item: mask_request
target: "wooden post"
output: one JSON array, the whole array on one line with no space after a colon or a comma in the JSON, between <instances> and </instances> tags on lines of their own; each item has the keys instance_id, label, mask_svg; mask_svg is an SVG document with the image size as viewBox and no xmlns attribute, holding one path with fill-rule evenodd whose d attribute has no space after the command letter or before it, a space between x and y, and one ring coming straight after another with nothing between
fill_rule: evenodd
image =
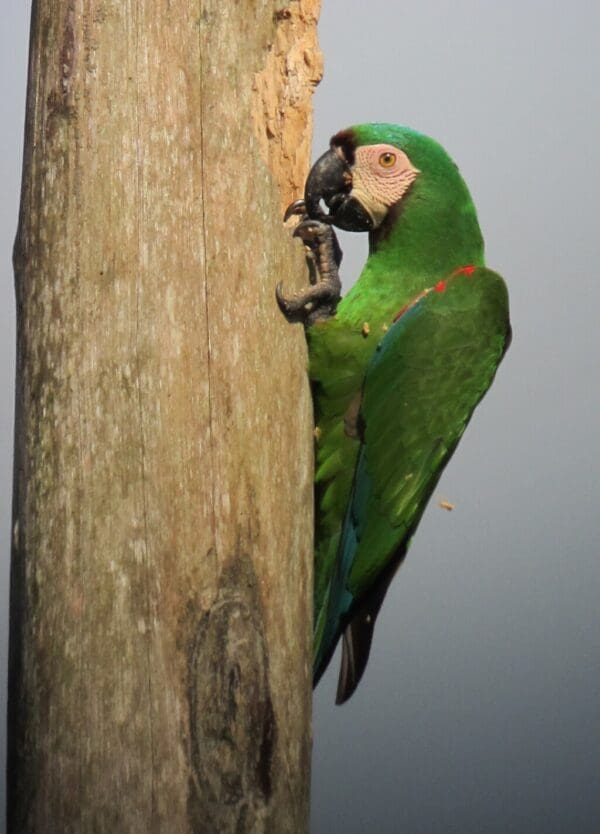
<instances>
[{"instance_id":1,"label":"wooden post","mask_svg":"<svg viewBox=\"0 0 600 834\"><path fill-rule=\"evenodd\" d=\"M312 89L321 75L315 31L319 0L205 0L33 0L22 202L14 259L19 323L9 689L9 833L14 834L234 832L308 832L310 755L312 546L312 417L302 328L287 325L274 304L275 283L305 283L304 257L280 221L284 205L301 194L309 158Z\"/></svg>"}]
</instances>

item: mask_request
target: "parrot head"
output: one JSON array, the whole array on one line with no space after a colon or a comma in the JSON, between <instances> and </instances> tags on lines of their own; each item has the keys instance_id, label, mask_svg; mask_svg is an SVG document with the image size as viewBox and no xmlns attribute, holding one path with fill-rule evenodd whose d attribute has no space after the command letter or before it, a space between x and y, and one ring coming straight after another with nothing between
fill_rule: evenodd
<instances>
[{"instance_id":1,"label":"parrot head","mask_svg":"<svg viewBox=\"0 0 600 834\"><path fill-rule=\"evenodd\" d=\"M422 182L426 190L439 192L450 191L462 180L456 166L442 147L432 139L411 129L389 124L366 124L342 130L331 139L330 148L316 162L310 172L305 186L305 205L309 217L323 221L348 231L370 231L378 229L386 218L391 208L400 205L416 190L413 185Z\"/></svg>"}]
</instances>

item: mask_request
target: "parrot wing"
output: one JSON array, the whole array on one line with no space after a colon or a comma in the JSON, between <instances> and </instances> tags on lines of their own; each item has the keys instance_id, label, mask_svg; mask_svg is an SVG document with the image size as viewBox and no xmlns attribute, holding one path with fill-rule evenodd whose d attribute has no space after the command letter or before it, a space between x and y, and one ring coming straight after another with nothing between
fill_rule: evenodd
<instances>
[{"instance_id":1,"label":"parrot wing","mask_svg":"<svg viewBox=\"0 0 600 834\"><path fill-rule=\"evenodd\" d=\"M316 678L323 672L343 631L343 653L336 703L346 701L354 691L366 667L376 618L390 583L403 558L428 501L475 408L491 384L510 339L507 289L501 277L486 268L465 267L425 292L402 312L380 342L366 373L357 427L361 443L326 607L316 659Z\"/></svg>"}]
</instances>

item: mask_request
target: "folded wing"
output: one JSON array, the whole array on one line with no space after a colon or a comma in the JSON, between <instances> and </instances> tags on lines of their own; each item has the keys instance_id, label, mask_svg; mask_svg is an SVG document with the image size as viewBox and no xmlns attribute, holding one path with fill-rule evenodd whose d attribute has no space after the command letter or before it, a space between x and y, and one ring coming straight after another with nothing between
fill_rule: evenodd
<instances>
[{"instance_id":1,"label":"folded wing","mask_svg":"<svg viewBox=\"0 0 600 834\"><path fill-rule=\"evenodd\" d=\"M382 340L370 364L365 379L358 423L361 441L349 503L338 550L335 575L332 580L316 658L316 679L325 669L341 633L344 637L337 702L346 701L356 688L367 663L375 620L389 584L402 560L429 499L474 410L492 382L510 338L507 289L500 276L484 268L464 268L424 293L400 315Z\"/></svg>"}]
</instances>

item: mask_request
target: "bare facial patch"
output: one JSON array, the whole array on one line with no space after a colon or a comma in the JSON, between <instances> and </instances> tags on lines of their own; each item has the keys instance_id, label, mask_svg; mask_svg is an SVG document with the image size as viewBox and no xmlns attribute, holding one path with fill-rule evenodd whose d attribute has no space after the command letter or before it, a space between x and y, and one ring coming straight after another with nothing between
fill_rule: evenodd
<instances>
[{"instance_id":1,"label":"bare facial patch","mask_svg":"<svg viewBox=\"0 0 600 834\"><path fill-rule=\"evenodd\" d=\"M392 145L378 144L356 148L355 163L353 167L353 193L373 217L376 226L381 223L389 208L400 200L419 173L405 153Z\"/></svg>"}]
</instances>

